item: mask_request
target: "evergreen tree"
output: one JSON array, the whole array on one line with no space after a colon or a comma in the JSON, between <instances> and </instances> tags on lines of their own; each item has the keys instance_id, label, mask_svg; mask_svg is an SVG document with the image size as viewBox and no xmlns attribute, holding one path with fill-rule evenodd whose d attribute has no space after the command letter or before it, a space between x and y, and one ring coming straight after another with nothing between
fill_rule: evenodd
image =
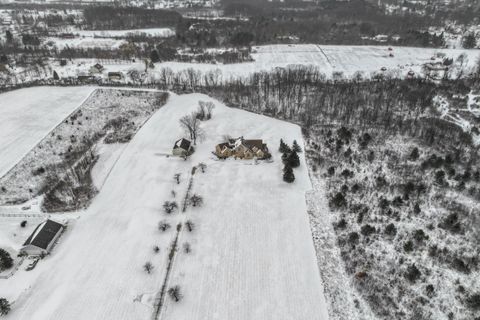
<instances>
[{"instance_id":1,"label":"evergreen tree","mask_svg":"<svg viewBox=\"0 0 480 320\"><path fill-rule=\"evenodd\" d=\"M13 36L11 32L12 31L7 30L6 33L6 42L9 44L13 43Z\"/></svg>"},{"instance_id":2,"label":"evergreen tree","mask_svg":"<svg viewBox=\"0 0 480 320\"><path fill-rule=\"evenodd\" d=\"M13 260L10 255L6 250L0 248L0 271L2 271L11 268L13 265Z\"/></svg>"},{"instance_id":3,"label":"evergreen tree","mask_svg":"<svg viewBox=\"0 0 480 320\"><path fill-rule=\"evenodd\" d=\"M476 39L474 34L470 33L463 38L463 42L462 43L464 48L467 49L471 49L476 47Z\"/></svg>"},{"instance_id":4,"label":"evergreen tree","mask_svg":"<svg viewBox=\"0 0 480 320\"><path fill-rule=\"evenodd\" d=\"M299 167L300 165L300 160L298 156L297 152L293 151L289 154L288 159L288 164L293 168Z\"/></svg>"},{"instance_id":5,"label":"evergreen tree","mask_svg":"<svg viewBox=\"0 0 480 320\"><path fill-rule=\"evenodd\" d=\"M150 56L150 60L154 63L158 62L160 61L160 57L158 51L155 49L151 51Z\"/></svg>"},{"instance_id":6,"label":"evergreen tree","mask_svg":"<svg viewBox=\"0 0 480 320\"><path fill-rule=\"evenodd\" d=\"M284 139L281 139L280 142L279 152L284 153L284 154L287 153L291 152L291 150L289 146L282 140Z\"/></svg>"},{"instance_id":7,"label":"evergreen tree","mask_svg":"<svg viewBox=\"0 0 480 320\"><path fill-rule=\"evenodd\" d=\"M288 183L290 183L294 182L295 178L293 171L293 169L287 164L286 164L283 170L284 172L283 176L283 180Z\"/></svg>"},{"instance_id":8,"label":"evergreen tree","mask_svg":"<svg viewBox=\"0 0 480 320\"><path fill-rule=\"evenodd\" d=\"M55 80L59 80L59 77L56 71L54 69L53 74L54 81Z\"/></svg>"},{"instance_id":9,"label":"evergreen tree","mask_svg":"<svg viewBox=\"0 0 480 320\"><path fill-rule=\"evenodd\" d=\"M8 314L10 310L11 309L10 304L7 299L3 298L0 298L0 316L3 316Z\"/></svg>"},{"instance_id":10,"label":"evergreen tree","mask_svg":"<svg viewBox=\"0 0 480 320\"><path fill-rule=\"evenodd\" d=\"M302 152L302 150L300 146L298 144L296 140L293 141L292 150L298 153Z\"/></svg>"}]
</instances>

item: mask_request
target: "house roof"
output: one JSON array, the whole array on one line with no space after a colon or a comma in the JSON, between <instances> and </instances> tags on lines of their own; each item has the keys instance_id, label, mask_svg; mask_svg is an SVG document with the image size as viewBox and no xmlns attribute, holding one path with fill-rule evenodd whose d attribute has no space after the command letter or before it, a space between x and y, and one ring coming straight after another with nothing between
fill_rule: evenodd
<instances>
[{"instance_id":1,"label":"house roof","mask_svg":"<svg viewBox=\"0 0 480 320\"><path fill-rule=\"evenodd\" d=\"M259 149L263 149L264 147L263 140L259 139L253 139L249 140L243 140L243 144L250 149L252 149L255 147L257 147Z\"/></svg>"},{"instance_id":2,"label":"house roof","mask_svg":"<svg viewBox=\"0 0 480 320\"><path fill-rule=\"evenodd\" d=\"M189 149L191 145L191 142L189 140L182 138L178 140L177 140L174 145L174 149L179 148L186 150L190 150Z\"/></svg>"},{"instance_id":3,"label":"house roof","mask_svg":"<svg viewBox=\"0 0 480 320\"><path fill-rule=\"evenodd\" d=\"M51 242L55 237L59 231L63 228L63 225L49 219L42 223L37 226L34 231L29 237L24 244L24 246L28 245L32 245L46 250Z\"/></svg>"},{"instance_id":4,"label":"house roof","mask_svg":"<svg viewBox=\"0 0 480 320\"><path fill-rule=\"evenodd\" d=\"M103 67L101 64L97 63L93 66L93 67L100 70L104 68Z\"/></svg>"}]
</instances>

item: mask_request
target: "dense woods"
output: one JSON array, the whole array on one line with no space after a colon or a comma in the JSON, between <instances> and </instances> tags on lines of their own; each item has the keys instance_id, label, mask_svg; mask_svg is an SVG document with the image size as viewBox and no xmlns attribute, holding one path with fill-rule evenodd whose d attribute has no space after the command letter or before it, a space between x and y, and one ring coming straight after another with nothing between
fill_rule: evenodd
<instances>
[{"instance_id":1,"label":"dense woods","mask_svg":"<svg viewBox=\"0 0 480 320\"><path fill-rule=\"evenodd\" d=\"M93 29L109 29L113 30L118 29L129 29L155 27L169 27L174 26L181 21L181 15L175 11L165 10L155 10L132 7L93 6L91 6L84 9L84 16L87 26Z\"/></svg>"}]
</instances>

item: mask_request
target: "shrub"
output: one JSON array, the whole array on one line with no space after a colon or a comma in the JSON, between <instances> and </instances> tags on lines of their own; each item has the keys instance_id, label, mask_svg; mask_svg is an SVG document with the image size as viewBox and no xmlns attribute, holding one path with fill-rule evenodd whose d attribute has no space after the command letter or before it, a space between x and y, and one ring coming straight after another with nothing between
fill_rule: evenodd
<instances>
[{"instance_id":1,"label":"shrub","mask_svg":"<svg viewBox=\"0 0 480 320\"><path fill-rule=\"evenodd\" d=\"M20 225L22 228L26 227L27 223L27 221L25 220L21 222Z\"/></svg>"},{"instance_id":2,"label":"shrub","mask_svg":"<svg viewBox=\"0 0 480 320\"><path fill-rule=\"evenodd\" d=\"M146 262L143 267L145 271L149 274L151 273L154 267L153 266L151 262Z\"/></svg>"}]
</instances>

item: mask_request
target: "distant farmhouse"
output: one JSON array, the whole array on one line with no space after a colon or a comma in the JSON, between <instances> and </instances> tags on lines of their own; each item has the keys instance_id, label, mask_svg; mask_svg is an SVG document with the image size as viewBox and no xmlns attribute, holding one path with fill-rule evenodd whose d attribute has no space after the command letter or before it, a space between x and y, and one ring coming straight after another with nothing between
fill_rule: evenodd
<instances>
[{"instance_id":1,"label":"distant farmhouse","mask_svg":"<svg viewBox=\"0 0 480 320\"><path fill-rule=\"evenodd\" d=\"M245 139L242 137L235 139L229 139L228 141L221 143L216 146L215 153L218 157L222 158L226 158L231 157L242 159L251 159L255 158L262 159L270 158L270 154L267 145L260 139Z\"/></svg>"},{"instance_id":2,"label":"distant farmhouse","mask_svg":"<svg viewBox=\"0 0 480 320\"><path fill-rule=\"evenodd\" d=\"M191 141L183 138L176 141L173 148L172 153L174 156L185 157L186 157L192 154L194 150Z\"/></svg>"},{"instance_id":3,"label":"distant farmhouse","mask_svg":"<svg viewBox=\"0 0 480 320\"><path fill-rule=\"evenodd\" d=\"M122 73L120 72L108 72L108 79L112 81L121 81L124 77Z\"/></svg>"},{"instance_id":4,"label":"distant farmhouse","mask_svg":"<svg viewBox=\"0 0 480 320\"><path fill-rule=\"evenodd\" d=\"M424 65L425 74L427 79L434 82L439 81L440 81L446 78L448 69L448 66L446 66L441 62L435 62L433 63L428 63Z\"/></svg>"},{"instance_id":5,"label":"distant farmhouse","mask_svg":"<svg viewBox=\"0 0 480 320\"><path fill-rule=\"evenodd\" d=\"M95 74L102 73L104 69L104 68L101 64L97 63L91 67L90 68L89 70L90 74Z\"/></svg>"},{"instance_id":6,"label":"distant farmhouse","mask_svg":"<svg viewBox=\"0 0 480 320\"><path fill-rule=\"evenodd\" d=\"M49 253L53 246L55 242L58 238L64 229L63 225L52 220L48 219L42 223L37 226L33 232L26 241L23 246L20 252L25 253L29 255L38 255L45 254Z\"/></svg>"}]
</instances>

